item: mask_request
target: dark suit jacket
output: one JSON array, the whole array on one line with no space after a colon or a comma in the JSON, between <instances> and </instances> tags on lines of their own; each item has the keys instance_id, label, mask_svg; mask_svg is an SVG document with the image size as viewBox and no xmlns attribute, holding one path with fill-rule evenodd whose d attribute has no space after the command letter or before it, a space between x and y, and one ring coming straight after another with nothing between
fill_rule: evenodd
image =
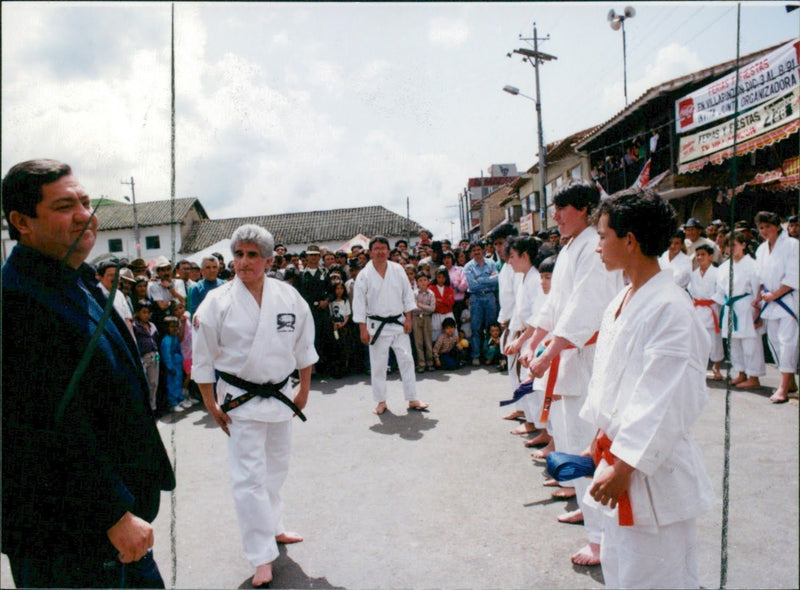
<instances>
[{"instance_id":1,"label":"dark suit jacket","mask_svg":"<svg viewBox=\"0 0 800 590\"><path fill-rule=\"evenodd\" d=\"M2 528L3 552L19 555L50 555L54 552L73 554L89 552L115 554L105 533L127 510L151 522L158 512L160 491L174 489L174 474L148 405L148 387L136 346L122 319L114 312L106 324L97 347L60 422L56 420L57 408L100 320L106 299L97 288L93 268L85 264L76 271L27 247L17 245L2 269Z\"/></svg>"}]
</instances>

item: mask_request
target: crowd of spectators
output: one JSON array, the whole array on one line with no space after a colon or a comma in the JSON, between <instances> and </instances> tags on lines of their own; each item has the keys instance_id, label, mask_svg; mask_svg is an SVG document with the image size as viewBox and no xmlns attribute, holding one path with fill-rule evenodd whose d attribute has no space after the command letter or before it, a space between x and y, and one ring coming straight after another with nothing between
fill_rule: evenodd
<instances>
[{"instance_id":1,"label":"crowd of spectators","mask_svg":"<svg viewBox=\"0 0 800 590\"><path fill-rule=\"evenodd\" d=\"M410 247L407 239L396 240L389 259L404 267L418 304L411 337L417 371L454 370L466 364L492 366L503 372L507 368L501 340L509 319L502 317L502 281L497 279L506 263L506 240L518 232L508 224L495 230L486 241L470 242L462 239L455 247L448 239L433 240L429 231L421 230L418 242ZM216 252L197 263L182 259L174 266L163 256L147 265L143 259L102 263L98 268L99 287L107 294L119 267L119 289L113 306L128 324L137 341L151 387L151 406L154 411L182 411L198 400L191 378L191 318L207 293L235 277L232 265L226 266L224 255ZM340 378L370 372L368 348L359 339L358 329L351 317L354 279L369 261L369 251L356 243L350 252L328 250L311 244L302 252L291 252L278 243L269 277L291 283L308 303L315 321L315 345L320 358L314 370L318 377ZM695 252L699 246L710 251L711 264L716 268L730 257L733 236L747 244L747 251L755 252L763 238L748 222L740 219L732 230L722 220L714 220L706 227L693 217L684 224L660 259L663 268L672 268L676 282L691 292L692 272L698 268ZM557 253L570 240L555 228L536 234L539 250L534 266ZM788 218L785 232L796 239L800 233L797 217ZM718 295L717 314L727 295ZM390 355L389 371L397 370L394 358ZM740 382L751 386L755 381L742 378Z\"/></svg>"}]
</instances>

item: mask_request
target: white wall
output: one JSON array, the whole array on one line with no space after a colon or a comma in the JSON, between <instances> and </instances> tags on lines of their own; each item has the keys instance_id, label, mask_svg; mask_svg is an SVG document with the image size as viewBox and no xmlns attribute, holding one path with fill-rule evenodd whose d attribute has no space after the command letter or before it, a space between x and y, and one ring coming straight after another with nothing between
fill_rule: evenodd
<instances>
[{"instance_id":1,"label":"white wall","mask_svg":"<svg viewBox=\"0 0 800 590\"><path fill-rule=\"evenodd\" d=\"M172 255L171 232L171 226L167 225L140 228L141 252L141 258L148 262L160 256L164 256L171 260ZM116 230L108 230L98 232L96 243L86 261L91 261L99 256L109 253L109 239L122 239L123 252L113 253L115 257L132 259L137 258L135 245L134 232L132 228ZM180 259L179 253L181 246L181 226L175 226L175 246L176 258ZM149 236L159 236L160 247L156 249L147 249L145 239Z\"/></svg>"}]
</instances>

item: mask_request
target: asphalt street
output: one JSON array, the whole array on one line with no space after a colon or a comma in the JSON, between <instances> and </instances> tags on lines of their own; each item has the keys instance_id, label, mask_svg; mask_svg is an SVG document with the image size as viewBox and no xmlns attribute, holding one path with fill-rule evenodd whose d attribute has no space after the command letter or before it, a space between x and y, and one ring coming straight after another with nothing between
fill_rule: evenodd
<instances>
[{"instance_id":1,"label":"asphalt street","mask_svg":"<svg viewBox=\"0 0 800 590\"><path fill-rule=\"evenodd\" d=\"M572 566L568 557L586 542L581 526L560 524L555 518L575 502L553 501L543 483L543 463L533 463L521 437L508 434L514 423L502 420L498 401L508 396L507 377L491 369L466 367L455 372L417 375L420 398L432 404L429 413L407 412L397 374L390 377L387 413L375 417L367 376L313 382L306 422L294 421L292 465L283 493L287 528L304 534L304 542L283 547L274 568L273 588L401 589L409 588L603 588L601 568ZM777 406L768 402L770 388L753 392L731 391L729 520L727 534L727 588L797 588L798 578L798 400ZM175 464L178 486L174 494L165 493L157 520L155 554L168 588L249 588L252 570L243 557L228 480L226 436L210 421L201 405L191 411L159 419L159 430ZM717 506L698 521L700 579L704 588L720 586L725 385L709 381L710 400L694 429L718 497ZM5 555L0 568L3 587L13 587ZM776 385L777 375L771 366L765 385Z\"/></svg>"}]
</instances>

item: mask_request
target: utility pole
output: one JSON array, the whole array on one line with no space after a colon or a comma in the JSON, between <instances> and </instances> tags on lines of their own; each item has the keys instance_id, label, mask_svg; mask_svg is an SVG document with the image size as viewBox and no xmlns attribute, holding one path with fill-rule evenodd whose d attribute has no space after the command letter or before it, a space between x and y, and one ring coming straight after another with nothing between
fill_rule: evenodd
<instances>
[{"instance_id":1,"label":"utility pole","mask_svg":"<svg viewBox=\"0 0 800 590\"><path fill-rule=\"evenodd\" d=\"M538 41L546 41L550 39L549 34L545 37L539 37L535 22L533 22L533 38L525 38L520 34L518 39L529 42L533 41L534 49L520 48L512 51L523 56L523 61L527 61L533 66L535 73L536 92L535 103L537 115L539 160L540 186L540 204L543 229L547 229L547 202L545 188L546 150L543 136L542 115L539 72L539 65L545 61L557 60L557 57L538 51ZM509 90L505 90L513 94L520 94ZM511 52L507 55L511 58Z\"/></svg>"},{"instance_id":2,"label":"utility pole","mask_svg":"<svg viewBox=\"0 0 800 590\"><path fill-rule=\"evenodd\" d=\"M124 197L127 200L132 204L134 223L134 232L135 240L136 258L141 258L141 248L139 228L137 214L137 210L135 196L135 187L134 178L131 177L130 181L121 181L121 184L130 185L131 191L131 199Z\"/></svg>"}]
</instances>

